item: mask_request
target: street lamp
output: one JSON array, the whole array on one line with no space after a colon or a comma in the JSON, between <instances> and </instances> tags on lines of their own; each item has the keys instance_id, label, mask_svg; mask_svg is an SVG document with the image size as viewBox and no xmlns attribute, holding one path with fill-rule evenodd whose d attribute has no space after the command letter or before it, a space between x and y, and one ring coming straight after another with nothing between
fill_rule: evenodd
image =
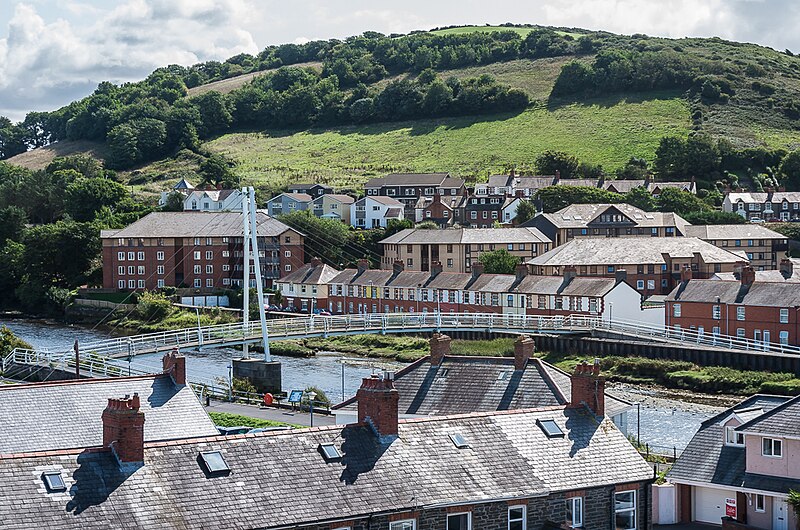
<instances>
[{"instance_id":1,"label":"street lamp","mask_svg":"<svg viewBox=\"0 0 800 530\"><path fill-rule=\"evenodd\" d=\"M312 391L307 391L306 393L308 397L309 401L310 415L310 427L313 427L313 402L317 395L316 392Z\"/></svg>"},{"instance_id":2,"label":"street lamp","mask_svg":"<svg viewBox=\"0 0 800 530\"><path fill-rule=\"evenodd\" d=\"M609 325L611 325L613 320L613 302L609 302Z\"/></svg>"}]
</instances>

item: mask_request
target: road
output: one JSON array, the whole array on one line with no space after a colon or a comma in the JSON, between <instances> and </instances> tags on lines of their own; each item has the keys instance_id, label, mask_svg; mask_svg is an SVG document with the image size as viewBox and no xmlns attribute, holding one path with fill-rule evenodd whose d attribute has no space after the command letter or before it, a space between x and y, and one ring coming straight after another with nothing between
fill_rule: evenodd
<instances>
[{"instance_id":1,"label":"road","mask_svg":"<svg viewBox=\"0 0 800 530\"><path fill-rule=\"evenodd\" d=\"M217 412L238 414L261 419L283 422L306 426L311 426L310 414L303 412L293 412L287 409L267 408L263 408L258 406L233 403L212 400L206 408L206 412ZM335 417L322 414L314 414L313 420L314 426L335 425Z\"/></svg>"}]
</instances>

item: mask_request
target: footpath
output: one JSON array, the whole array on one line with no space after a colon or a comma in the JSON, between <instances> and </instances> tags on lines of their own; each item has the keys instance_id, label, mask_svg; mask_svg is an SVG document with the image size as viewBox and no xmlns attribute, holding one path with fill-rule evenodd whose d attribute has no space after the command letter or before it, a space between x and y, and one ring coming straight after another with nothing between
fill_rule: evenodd
<instances>
[{"instance_id":1,"label":"footpath","mask_svg":"<svg viewBox=\"0 0 800 530\"><path fill-rule=\"evenodd\" d=\"M250 417L307 426L311 426L311 418L308 412L293 411L288 409L265 407L220 401L211 400L210 405L205 407L207 412L214 412L238 414ZM335 425L335 416L315 412L313 416L313 426Z\"/></svg>"}]
</instances>

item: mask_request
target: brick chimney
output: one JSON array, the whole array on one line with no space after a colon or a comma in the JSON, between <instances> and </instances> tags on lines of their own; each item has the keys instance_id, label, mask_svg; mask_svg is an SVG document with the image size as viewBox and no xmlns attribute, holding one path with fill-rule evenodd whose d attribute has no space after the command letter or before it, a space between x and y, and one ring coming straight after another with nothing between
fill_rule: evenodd
<instances>
[{"instance_id":1,"label":"brick chimney","mask_svg":"<svg viewBox=\"0 0 800 530\"><path fill-rule=\"evenodd\" d=\"M615 272L615 280L617 284L627 281L627 271L624 269L616 269Z\"/></svg>"},{"instance_id":2,"label":"brick chimney","mask_svg":"<svg viewBox=\"0 0 800 530\"><path fill-rule=\"evenodd\" d=\"M514 341L514 362L515 370L524 370L527 363L533 355L535 351L535 341L529 335L521 335Z\"/></svg>"},{"instance_id":3,"label":"brick chimney","mask_svg":"<svg viewBox=\"0 0 800 530\"><path fill-rule=\"evenodd\" d=\"M443 267L441 262L439 261L433 261L430 266L431 279L435 278L437 276L443 271Z\"/></svg>"},{"instance_id":4,"label":"brick chimney","mask_svg":"<svg viewBox=\"0 0 800 530\"><path fill-rule=\"evenodd\" d=\"M567 283L571 282L577 275L577 271L576 267L572 266L564 266L563 272L564 282Z\"/></svg>"},{"instance_id":5,"label":"brick chimney","mask_svg":"<svg viewBox=\"0 0 800 530\"><path fill-rule=\"evenodd\" d=\"M681 271L681 282L686 282L692 279L692 270L690 266L684 265L683 269Z\"/></svg>"},{"instance_id":6,"label":"brick chimney","mask_svg":"<svg viewBox=\"0 0 800 530\"><path fill-rule=\"evenodd\" d=\"M405 263L401 260L394 260L393 265L393 271L394 275L396 275L404 271Z\"/></svg>"},{"instance_id":7,"label":"brick chimney","mask_svg":"<svg viewBox=\"0 0 800 530\"><path fill-rule=\"evenodd\" d=\"M322 265L322 261L320 258L316 257L315 257L310 261L310 265L313 267L317 267Z\"/></svg>"},{"instance_id":8,"label":"brick chimney","mask_svg":"<svg viewBox=\"0 0 800 530\"><path fill-rule=\"evenodd\" d=\"M472 263L472 275L473 279L477 278L484 273L484 265L481 263L476 261Z\"/></svg>"},{"instance_id":9,"label":"brick chimney","mask_svg":"<svg viewBox=\"0 0 800 530\"><path fill-rule=\"evenodd\" d=\"M785 279L791 278L793 275L793 265L792 261L786 258L782 258L779 268L782 275Z\"/></svg>"},{"instance_id":10,"label":"brick chimney","mask_svg":"<svg viewBox=\"0 0 800 530\"><path fill-rule=\"evenodd\" d=\"M163 372L170 375L176 385L186 385L186 358L180 354L178 348L176 347L170 353L166 353L162 359L162 364Z\"/></svg>"},{"instance_id":11,"label":"brick chimney","mask_svg":"<svg viewBox=\"0 0 800 530\"><path fill-rule=\"evenodd\" d=\"M109 398L107 408L102 412L103 432L103 446L111 449L116 457L120 464L143 463L144 425L145 418L144 413L140 411L140 400L138 394L134 392L133 397L127 395L121 399Z\"/></svg>"},{"instance_id":12,"label":"brick chimney","mask_svg":"<svg viewBox=\"0 0 800 530\"><path fill-rule=\"evenodd\" d=\"M375 375L362 379L362 385L357 392L358 410L358 423L368 423L376 432L381 442L387 442L397 436L399 415L398 411L399 395L394 386L391 373L387 372L384 376Z\"/></svg>"},{"instance_id":13,"label":"brick chimney","mask_svg":"<svg viewBox=\"0 0 800 530\"><path fill-rule=\"evenodd\" d=\"M741 278L741 273L743 269L747 266L747 263L743 261L738 261L734 263L733 269L733 273L734 275L737 279Z\"/></svg>"},{"instance_id":14,"label":"brick chimney","mask_svg":"<svg viewBox=\"0 0 800 530\"><path fill-rule=\"evenodd\" d=\"M600 375L600 369L599 360L595 359L594 365L590 365L584 361L577 365L574 372L571 376L571 399L569 404L569 408L578 408L585 404L590 409L598 416L604 416L604 390L605 378Z\"/></svg>"},{"instance_id":15,"label":"brick chimney","mask_svg":"<svg viewBox=\"0 0 800 530\"><path fill-rule=\"evenodd\" d=\"M525 278L528 274L528 266L524 263L518 263L515 268L515 272L517 281L520 281Z\"/></svg>"},{"instance_id":16,"label":"brick chimney","mask_svg":"<svg viewBox=\"0 0 800 530\"><path fill-rule=\"evenodd\" d=\"M362 274L365 271L369 269L369 261L366 259L361 259L357 260L357 268L358 274Z\"/></svg>"},{"instance_id":17,"label":"brick chimney","mask_svg":"<svg viewBox=\"0 0 800 530\"><path fill-rule=\"evenodd\" d=\"M756 273L752 266L747 266L741 269L740 280L743 286L749 286L753 284L755 280Z\"/></svg>"},{"instance_id":18,"label":"brick chimney","mask_svg":"<svg viewBox=\"0 0 800 530\"><path fill-rule=\"evenodd\" d=\"M433 366L439 366L441 363L444 357L450 353L451 338L447 335L438 333L434 333L430 340L430 364Z\"/></svg>"}]
</instances>

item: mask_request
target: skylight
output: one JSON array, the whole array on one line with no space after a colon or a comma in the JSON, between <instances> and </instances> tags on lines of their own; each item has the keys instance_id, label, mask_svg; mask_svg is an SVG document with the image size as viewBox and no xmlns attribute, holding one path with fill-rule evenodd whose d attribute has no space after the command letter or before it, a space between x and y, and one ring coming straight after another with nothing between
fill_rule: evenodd
<instances>
[{"instance_id":1,"label":"skylight","mask_svg":"<svg viewBox=\"0 0 800 530\"><path fill-rule=\"evenodd\" d=\"M568 215L563 215L562 213L562 219L566 221L569 221L570 220L570 216Z\"/></svg>"},{"instance_id":2,"label":"skylight","mask_svg":"<svg viewBox=\"0 0 800 530\"><path fill-rule=\"evenodd\" d=\"M322 454L326 461L330 462L336 460L341 459L342 455L341 454L334 444L331 443L319 444L318 449Z\"/></svg>"},{"instance_id":3,"label":"skylight","mask_svg":"<svg viewBox=\"0 0 800 530\"><path fill-rule=\"evenodd\" d=\"M582 215L574 215L574 219L577 220L582 220Z\"/></svg>"},{"instance_id":4,"label":"skylight","mask_svg":"<svg viewBox=\"0 0 800 530\"><path fill-rule=\"evenodd\" d=\"M446 377L449 371L449 368L443 368L438 371L438 377Z\"/></svg>"},{"instance_id":5,"label":"skylight","mask_svg":"<svg viewBox=\"0 0 800 530\"><path fill-rule=\"evenodd\" d=\"M462 434L458 433L454 433L449 435L449 437L453 443L457 447L455 448L461 449L468 448L469 444Z\"/></svg>"},{"instance_id":6,"label":"skylight","mask_svg":"<svg viewBox=\"0 0 800 530\"><path fill-rule=\"evenodd\" d=\"M501 371L498 375L498 380L502 380L506 379L508 375L508 371L504 370L505 371Z\"/></svg>"},{"instance_id":7,"label":"skylight","mask_svg":"<svg viewBox=\"0 0 800 530\"><path fill-rule=\"evenodd\" d=\"M200 457L208 473L212 474L229 472L230 470L220 451L211 451L207 452L201 452Z\"/></svg>"},{"instance_id":8,"label":"skylight","mask_svg":"<svg viewBox=\"0 0 800 530\"><path fill-rule=\"evenodd\" d=\"M651 220L654 219L654 216L650 214L645 214L645 216L646 218Z\"/></svg>"},{"instance_id":9,"label":"skylight","mask_svg":"<svg viewBox=\"0 0 800 530\"><path fill-rule=\"evenodd\" d=\"M48 492L62 492L67 490L66 485L60 472L56 471L51 472L45 472L42 474L42 478L47 488Z\"/></svg>"},{"instance_id":10,"label":"skylight","mask_svg":"<svg viewBox=\"0 0 800 530\"><path fill-rule=\"evenodd\" d=\"M537 420L537 423L542 430L548 438L563 437L564 433L554 420L550 419L546 419L544 420Z\"/></svg>"}]
</instances>

